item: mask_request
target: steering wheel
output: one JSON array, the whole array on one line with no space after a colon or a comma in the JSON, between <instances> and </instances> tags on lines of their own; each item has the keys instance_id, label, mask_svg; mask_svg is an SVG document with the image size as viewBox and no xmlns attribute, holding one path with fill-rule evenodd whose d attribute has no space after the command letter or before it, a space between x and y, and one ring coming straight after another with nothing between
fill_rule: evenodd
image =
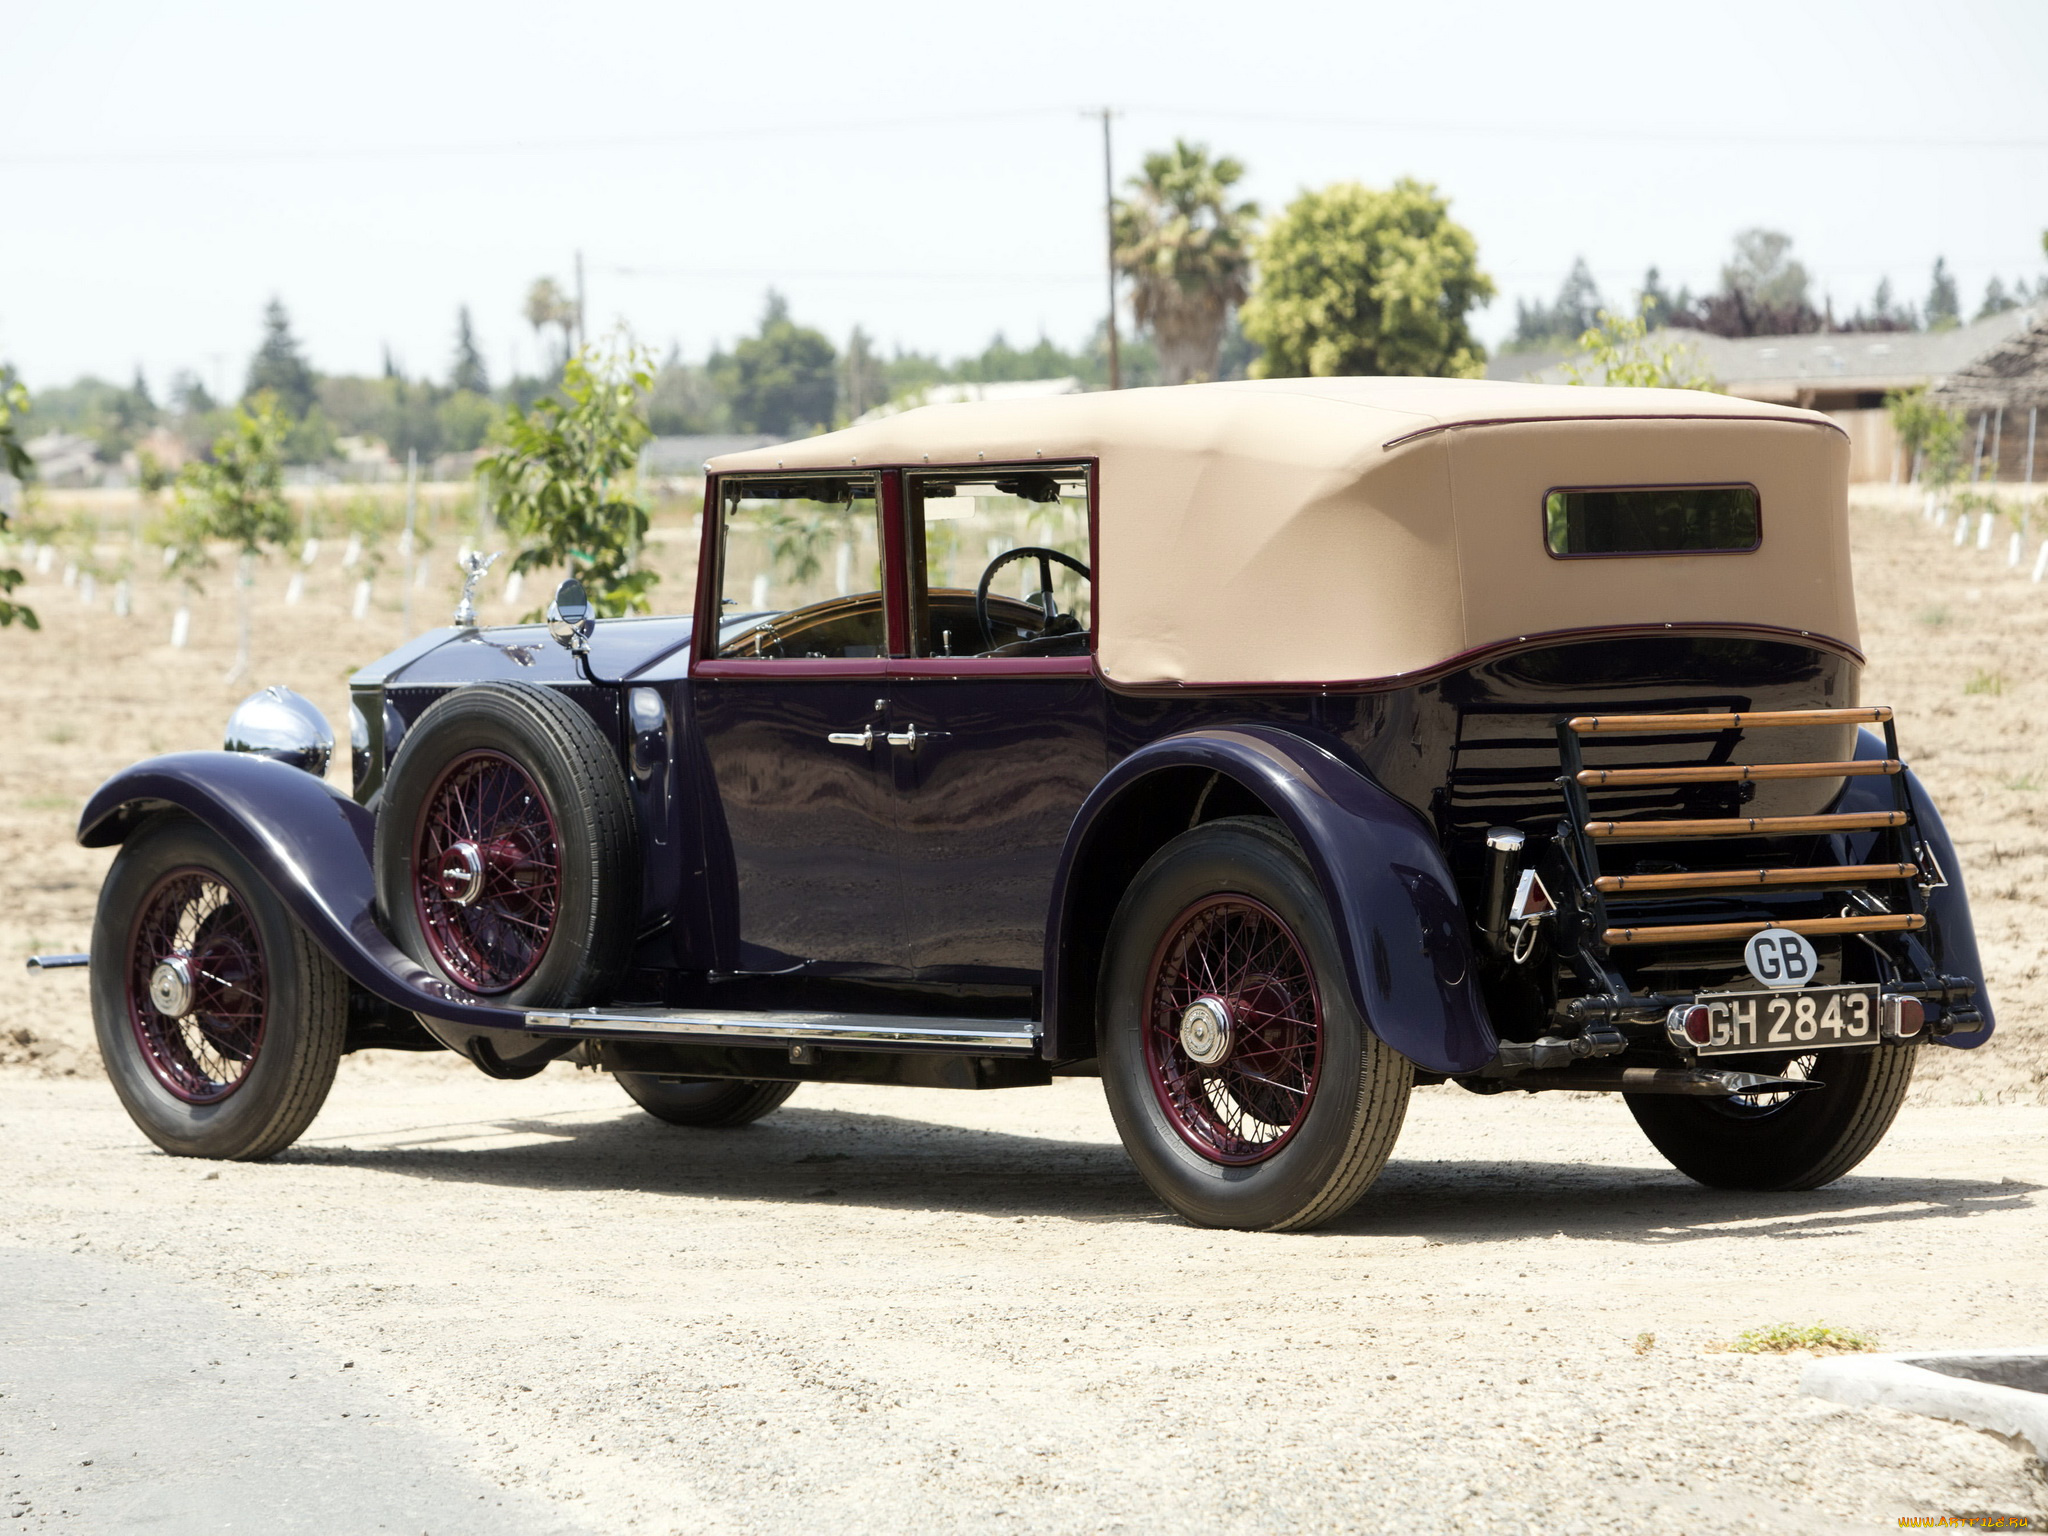
<instances>
[{"instance_id":1,"label":"steering wheel","mask_svg":"<svg viewBox=\"0 0 2048 1536\"><path fill-rule=\"evenodd\" d=\"M1056 561L1092 581L1092 574L1087 564L1061 551L1033 546L1016 547L1001 554L988 564L975 591L975 615L984 639L984 651L996 649L989 599L993 578L1008 565L1034 557L1040 566L1040 603L1045 616L1045 628L1040 635L1053 631L1056 619L1068 617L1074 632L1080 627L1070 617L1059 614L1053 595L1051 566Z\"/></svg>"}]
</instances>

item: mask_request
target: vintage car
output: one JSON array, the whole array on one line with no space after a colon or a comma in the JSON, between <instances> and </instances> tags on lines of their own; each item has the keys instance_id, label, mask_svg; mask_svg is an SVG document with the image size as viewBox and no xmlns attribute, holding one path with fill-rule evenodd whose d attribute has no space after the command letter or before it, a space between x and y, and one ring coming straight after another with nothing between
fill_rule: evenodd
<instances>
[{"instance_id":1,"label":"vintage car","mask_svg":"<svg viewBox=\"0 0 2048 1536\"><path fill-rule=\"evenodd\" d=\"M651 1115L684 1127L742 1126L812 1081L991 1089L1098 1075L1130 1158L1159 1198L1193 1223L1252 1229L1309 1228L1351 1208L1385 1164L1414 1086L1615 1092L1678 1170L1726 1189L1808 1189L1844 1175L1887 1131L1924 1044L1978 1045L1993 1027L1960 869L1941 818L1900 757L1890 709L1861 703L1842 432L1823 415L1701 393L1406 379L1277 380L932 407L709 464L694 617L592 620L580 585L564 582L547 627L454 625L419 637L353 677L353 798L323 782L331 736L303 700L273 689L237 711L226 750L155 757L109 780L82 813L81 842L116 847L91 942L92 998L108 1071L139 1127L168 1152L228 1159L272 1155L307 1129L346 1050L447 1047L495 1077L522 1078L565 1056L607 1072Z\"/></svg>"}]
</instances>

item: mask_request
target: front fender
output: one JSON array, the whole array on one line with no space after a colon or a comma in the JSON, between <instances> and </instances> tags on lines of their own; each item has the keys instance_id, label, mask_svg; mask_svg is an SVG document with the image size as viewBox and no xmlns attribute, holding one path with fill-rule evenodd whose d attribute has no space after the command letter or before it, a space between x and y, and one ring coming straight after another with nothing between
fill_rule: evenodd
<instances>
[{"instance_id":1,"label":"front fender","mask_svg":"<svg viewBox=\"0 0 2048 1536\"><path fill-rule=\"evenodd\" d=\"M1933 957L1944 974L1969 977L1976 985L1974 1005L1984 1019L1981 1029L1935 1037L1942 1044L1968 1049L1983 1045L1991 1038L1995 1022L1960 861L1933 800L1909 767L1904 775L1917 827L1939 864L1948 884L1931 892L1928 906ZM1892 805L1890 781L1882 776L1851 778L1832 810L1843 812L1890 810ZM1876 834L1864 833L1833 837L1841 863L1866 862L1877 840ZM1888 756L1883 738L1867 728L1858 731L1856 760L1882 759Z\"/></svg>"},{"instance_id":2,"label":"front fender","mask_svg":"<svg viewBox=\"0 0 2048 1536\"><path fill-rule=\"evenodd\" d=\"M1083 1039L1087 1022L1055 1018L1076 904L1076 877L1113 807L1152 774L1175 768L1207 769L1233 779L1259 798L1287 828L1303 850L1328 906L1343 956L1346 986L1361 1014L1381 1040L1424 1069L1444 1073L1474 1072L1494 1057L1498 1042L1473 976L1469 926L1451 876L1431 831L1413 810L1325 750L1282 729L1252 725L1190 732L1161 739L1126 757L1102 779L1078 812L1052 893L1045 972L1048 1040Z\"/></svg>"},{"instance_id":3,"label":"front fender","mask_svg":"<svg viewBox=\"0 0 2048 1536\"><path fill-rule=\"evenodd\" d=\"M438 1021L497 1030L522 1030L524 1014L469 999L420 966L396 946L376 923L373 864L374 818L370 812L320 779L271 759L242 753L195 751L147 759L112 777L94 793L81 815L77 840L87 848L121 844L148 816L168 809L187 814L219 834L251 862L302 927L352 980L386 1002Z\"/></svg>"}]
</instances>

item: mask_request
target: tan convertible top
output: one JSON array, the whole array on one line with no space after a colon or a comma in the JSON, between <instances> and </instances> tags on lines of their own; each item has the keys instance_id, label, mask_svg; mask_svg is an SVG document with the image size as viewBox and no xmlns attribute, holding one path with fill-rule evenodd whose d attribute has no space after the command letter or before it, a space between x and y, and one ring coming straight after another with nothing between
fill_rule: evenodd
<instances>
[{"instance_id":1,"label":"tan convertible top","mask_svg":"<svg viewBox=\"0 0 2048 1536\"><path fill-rule=\"evenodd\" d=\"M1692 624L1771 627L1858 644L1846 529L1847 438L1821 414L1698 392L1399 378L1344 378L1231 383L925 407L812 439L713 459L713 472L1099 459L1095 599L1098 655L1105 674L1118 682L1206 684L1378 680L1428 669L1466 652L1532 635L1617 626ZM1544 499L1550 488L1746 483L1761 492L1762 544L1754 553L1554 558L1547 552Z\"/></svg>"}]
</instances>

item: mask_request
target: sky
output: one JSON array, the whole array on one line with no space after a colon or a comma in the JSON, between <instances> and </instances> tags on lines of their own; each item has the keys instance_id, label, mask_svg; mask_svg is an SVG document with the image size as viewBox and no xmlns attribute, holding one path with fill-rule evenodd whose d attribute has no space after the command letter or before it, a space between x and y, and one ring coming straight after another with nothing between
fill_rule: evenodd
<instances>
[{"instance_id":1,"label":"sky","mask_svg":"<svg viewBox=\"0 0 2048 1536\"><path fill-rule=\"evenodd\" d=\"M1990 276L2041 278L2048 200L2048 3L1794 3L1401 5L1040 0L1028 6L937 4L477 4L73 3L8 0L0 70L0 354L35 388L91 373L125 382L139 366L158 393L177 369L238 393L268 299L281 296L313 365L327 372L376 372L387 348L410 374L446 376L458 305L469 305L494 376L537 360L521 301L538 275L570 284L581 251L592 333L623 323L646 344L695 359L753 329L770 286L838 342L859 324L884 345L958 356L1002 334L1078 345L1104 313L1103 105L1109 105L1118 183L1179 135L1245 162L1244 193L1275 212L1307 186L1414 176L1440 187L1501 291L1474 323L1488 343L1512 330L1516 298L1550 299L1576 256L1624 303L1653 263L1668 283L1712 287L1737 230L1782 228L1839 314L1867 301L1880 278L1920 302L1936 255L1947 256L1972 312Z\"/></svg>"}]
</instances>

